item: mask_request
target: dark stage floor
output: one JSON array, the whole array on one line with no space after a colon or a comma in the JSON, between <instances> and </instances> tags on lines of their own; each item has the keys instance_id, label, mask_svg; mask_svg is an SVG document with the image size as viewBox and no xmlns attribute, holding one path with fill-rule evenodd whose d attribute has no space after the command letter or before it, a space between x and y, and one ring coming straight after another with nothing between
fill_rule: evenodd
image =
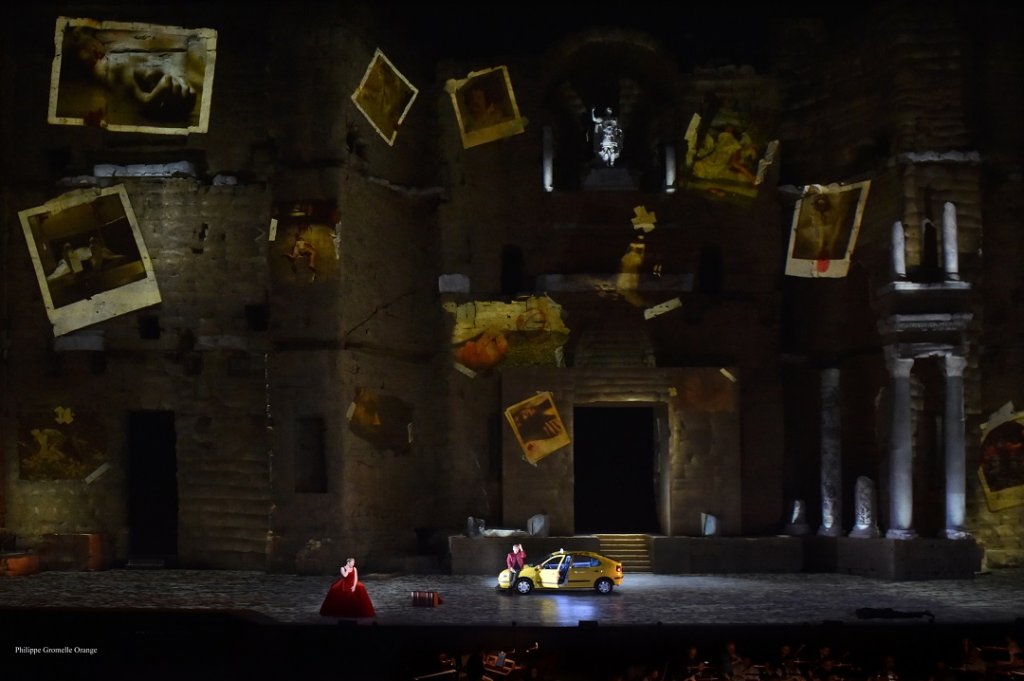
<instances>
[{"instance_id":1,"label":"dark stage floor","mask_svg":"<svg viewBox=\"0 0 1024 681\"><path fill-rule=\"evenodd\" d=\"M716 663L726 640L733 639L755 660L771 658L782 641L809 651L826 641L853 661L845 681L862 681L880 666L883 652L894 652L906 670L900 681L928 677L922 672L941 656L955 663L962 637L995 647L1024 624L1024 570L998 570L968 580L893 582L830 574L714 575L628 575L622 587L608 597L590 593L540 593L512 597L496 594L492 577L440 575L364 575L364 581L377 609L376 619L348 621L319 617L318 608L332 578L232 571L114 570L99 572L51 572L0 580L0 678L10 678L2 670L38 671L67 668L79 679L85 670L116 678L275 678L407 679L441 669L436 660L440 652L463 655L480 646L490 651L515 650L542 679L627 679L635 665L653 665L675 678L680 657L691 642L700 645L703 656ZM411 590L437 591L445 602L437 608L412 606ZM998 681L1022 681L1024 675L1009 675ZM510 675L528 676L528 668Z\"/></svg>"}]
</instances>

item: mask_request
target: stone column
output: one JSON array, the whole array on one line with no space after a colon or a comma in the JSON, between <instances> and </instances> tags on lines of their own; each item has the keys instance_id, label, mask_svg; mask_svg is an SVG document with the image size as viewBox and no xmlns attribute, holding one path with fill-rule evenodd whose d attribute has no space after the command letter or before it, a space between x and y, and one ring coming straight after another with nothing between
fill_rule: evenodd
<instances>
[{"instance_id":1,"label":"stone column","mask_svg":"<svg viewBox=\"0 0 1024 681\"><path fill-rule=\"evenodd\" d=\"M946 355L942 366L945 380L944 446L945 450L946 498L946 524L944 534L948 539L967 539L969 535L964 528L965 518L965 495L966 481L964 403L964 394L963 371L966 365L966 357Z\"/></svg>"},{"instance_id":2,"label":"stone column","mask_svg":"<svg viewBox=\"0 0 1024 681\"><path fill-rule=\"evenodd\" d=\"M810 534L810 528L806 521L806 516L805 503L803 499L794 499L789 514L788 520L784 528L784 534L792 536L800 536Z\"/></svg>"},{"instance_id":3,"label":"stone column","mask_svg":"<svg viewBox=\"0 0 1024 681\"><path fill-rule=\"evenodd\" d=\"M670 144L665 147L665 171L664 186L666 193L671 193L675 192L676 176L676 159L675 146Z\"/></svg>"},{"instance_id":4,"label":"stone column","mask_svg":"<svg viewBox=\"0 0 1024 681\"><path fill-rule=\"evenodd\" d=\"M857 478L855 490L855 525L848 536L862 538L875 538L880 534L876 518L876 508L875 487L873 481L865 476L861 476Z\"/></svg>"},{"instance_id":5,"label":"stone column","mask_svg":"<svg viewBox=\"0 0 1024 681\"><path fill-rule=\"evenodd\" d=\"M841 456L841 433L840 388L839 384L840 372L838 368L828 368L821 371L821 443L820 448L821 470L821 509L822 523L817 534L824 536L838 536L842 533Z\"/></svg>"},{"instance_id":6,"label":"stone column","mask_svg":"<svg viewBox=\"0 0 1024 681\"><path fill-rule=\"evenodd\" d=\"M906 267L905 232L901 221L896 221L893 225L891 236L891 260L893 273L897 280L901 280L906 278Z\"/></svg>"},{"instance_id":7,"label":"stone column","mask_svg":"<svg viewBox=\"0 0 1024 681\"><path fill-rule=\"evenodd\" d=\"M890 521L886 538L909 539L917 536L913 528L913 462L910 375L915 360L896 357L896 348L890 345L886 350L886 361L890 376L892 412L889 449L890 471L889 489L890 509Z\"/></svg>"},{"instance_id":8,"label":"stone column","mask_svg":"<svg viewBox=\"0 0 1024 681\"><path fill-rule=\"evenodd\" d=\"M542 130L542 146L543 150L542 165L542 174L543 188L545 192L552 192L554 189L553 179L554 149L554 140L553 129L549 126L544 126Z\"/></svg>"},{"instance_id":9,"label":"stone column","mask_svg":"<svg viewBox=\"0 0 1024 681\"><path fill-rule=\"evenodd\" d=\"M946 280L959 280L958 265L958 244L956 210L955 205L950 202L945 202L944 207L942 230L943 248L943 262Z\"/></svg>"}]
</instances>

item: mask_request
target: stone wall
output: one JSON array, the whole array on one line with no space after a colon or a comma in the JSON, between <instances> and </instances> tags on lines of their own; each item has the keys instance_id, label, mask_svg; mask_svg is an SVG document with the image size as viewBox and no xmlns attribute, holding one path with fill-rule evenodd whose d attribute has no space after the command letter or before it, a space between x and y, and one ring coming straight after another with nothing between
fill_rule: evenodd
<instances>
[{"instance_id":1,"label":"stone wall","mask_svg":"<svg viewBox=\"0 0 1024 681\"><path fill-rule=\"evenodd\" d=\"M557 498L554 481L517 478L520 461L502 412L511 397L544 388L526 374L496 370L469 377L452 367L450 318L441 305L548 292L566 313L565 368L539 367L534 377L562 384L583 369L647 372L659 387L684 367L735 367L741 379L736 469L715 482L729 533L777 533L790 497L806 498L812 526L818 509L817 371L828 364L842 369L844 482L865 474L879 482L879 516L886 518L885 425L876 403L887 383L873 308L877 289L889 279L889 232L896 219L907 228L908 266L921 267L923 220L939 220L945 200L958 205L960 272L973 287L970 361L965 376L968 429L968 524L988 551L990 566L1022 563L1021 510L989 511L976 476L981 422L1007 400L1023 405L1020 336L1021 92L1020 9L881 5L834 20L773 18L772 64L754 66L689 55L636 30L587 29L540 49L500 54L434 45L432 32L403 24L390 9L350 3L296 3L256 15L206 4L80 7L84 16L218 29L217 72L209 132L186 137L139 135L45 123L54 17L73 10L53 2L21 7L5 29L0 78L18 105L2 107L2 347L4 354L0 429L0 523L30 543L51 532L104 532L114 536L117 558L128 557L127 428L132 411L161 410L175 415L179 560L183 565L330 572L349 554L372 570L408 567L431 532L461 529L470 514L495 525L518 524L536 497ZM154 264L162 303L101 323L103 351L56 351L16 214L74 187L112 184L93 177L95 163L193 162L193 175L123 180ZM712 98L752 100L781 141L780 154L756 198L749 200L691 191L664 192L660 172L669 145L681 154L687 122ZM849 276L839 280L800 280L782 275L796 186L872 179L872 187ZM22 481L17 426L27 417L59 406L96 413L111 468L96 480ZM463 150L445 82L497 64L506 64L526 126L523 134ZM281 201L334 201L338 211L335 275L308 282L305 269L281 278L282 245L269 242L269 221ZM578 175L590 163L588 108L610 92L627 115L624 165L642 173L635 191L582 192ZM350 98L377 46L421 91L393 146L376 134ZM634 297L617 290L546 290L550 274L609 281L639 234L629 222L640 205L657 214L656 230L645 236L644 275L693 279L691 285L647 289ZM396 401L411 414L411 442L385 445L352 427L350 410L364 390ZM686 474L675 477L685 515L661 517L672 534L696 534L693 516L705 490ZM545 126L556 136L556 188L546 193L540 177ZM939 384L921 368L917 417L922 424ZM469 293L438 294L437 276L455 272L469 277ZM502 269L507 246L522 253L522 277L513 282ZM677 296L682 308L646 321L642 309ZM935 467L936 448L921 438L920 467ZM941 507L941 486L928 485L918 503ZM549 510L556 530L571 531L571 514ZM322 453L322 481L307 479Z\"/></svg>"}]
</instances>

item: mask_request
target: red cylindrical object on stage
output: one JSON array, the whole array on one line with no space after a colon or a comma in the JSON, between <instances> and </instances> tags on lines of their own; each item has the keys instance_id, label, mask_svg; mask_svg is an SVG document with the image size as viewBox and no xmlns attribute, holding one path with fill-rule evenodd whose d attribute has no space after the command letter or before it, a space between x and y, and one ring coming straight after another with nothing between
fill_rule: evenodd
<instances>
[{"instance_id":1,"label":"red cylindrical object on stage","mask_svg":"<svg viewBox=\"0 0 1024 681\"><path fill-rule=\"evenodd\" d=\"M437 607L440 601L439 595L435 592L429 591L411 591L412 601L413 606L432 607Z\"/></svg>"}]
</instances>

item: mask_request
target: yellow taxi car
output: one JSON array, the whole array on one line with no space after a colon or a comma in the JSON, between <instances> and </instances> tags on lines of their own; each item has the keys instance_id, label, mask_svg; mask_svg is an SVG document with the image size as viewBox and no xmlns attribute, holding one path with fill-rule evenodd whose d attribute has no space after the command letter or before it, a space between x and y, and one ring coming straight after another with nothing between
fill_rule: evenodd
<instances>
[{"instance_id":1,"label":"yellow taxi car","mask_svg":"<svg viewBox=\"0 0 1024 681\"><path fill-rule=\"evenodd\" d=\"M593 589L602 594L610 594L614 586L621 586L623 576L622 563L590 551L571 551L559 550L549 555L539 563L526 565L520 570L513 584L511 570L505 569L498 575L498 587L502 589L514 588L519 594L528 594L534 589Z\"/></svg>"}]
</instances>

